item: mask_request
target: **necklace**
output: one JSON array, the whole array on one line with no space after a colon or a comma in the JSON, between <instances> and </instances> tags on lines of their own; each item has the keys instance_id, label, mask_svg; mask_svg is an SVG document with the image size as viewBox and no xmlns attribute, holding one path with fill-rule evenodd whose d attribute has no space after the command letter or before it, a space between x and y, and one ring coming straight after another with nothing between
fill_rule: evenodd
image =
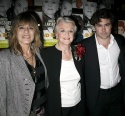
<instances>
[{"instance_id":1,"label":"necklace","mask_svg":"<svg viewBox=\"0 0 125 116\"><path fill-rule=\"evenodd\" d=\"M32 56L26 57L23 55L24 59L27 60L31 58L32 58L33 54L30 55Z\"/></svg>"}]
</instances>

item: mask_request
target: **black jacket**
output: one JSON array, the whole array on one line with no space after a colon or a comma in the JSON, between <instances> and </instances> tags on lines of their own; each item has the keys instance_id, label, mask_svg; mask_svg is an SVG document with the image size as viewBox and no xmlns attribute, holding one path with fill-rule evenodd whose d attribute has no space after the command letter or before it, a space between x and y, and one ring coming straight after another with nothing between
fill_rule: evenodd
<instances>
[{"instance_id":1,"label":"black jacket","mask_svg":"<svg viewBox=\"0 0 125 116\"><path fill-rule=\"evenodd\" d=\"M48 97L47 101L48 105L48 116L61 116L61 101L60 84L60 78L61 64L62 56L62 52L56 49L54 45L53 47L45 48L41 51L43 52L41 53L46 66L49 80ZM86 116L85 113L85 96L84 79L83 71L82 62L84 60L78 61L73 57L75 66L79 73L81 77L81 100L82 104L81 109L82 107L83 114L80 115L82 116ZM73 54L73 51L72 52Z\"/></svg>"},{"instance_id":2,"label":"black jacket","mask_svg":"<svg viewBox=\"0 0 125 116\"><path fill-rule=\"evenodd\" d=\"M97 46L96 48L95 34L92 35L92 36L88 38L81 41L80 43L82 43L86 48L86 52L84 56L85 75L86 91L87 107L88 107L90 111L94 111L93 110L98 100L99 93L100 89L100 70L98 57ZM125 40L118 35L114 35L114 39L115 39L120 49L119 62L120 72L121 80L123 85L124 93L125 95L125 56L123 48L123 40Z\"/></svg>"}]
</instances>

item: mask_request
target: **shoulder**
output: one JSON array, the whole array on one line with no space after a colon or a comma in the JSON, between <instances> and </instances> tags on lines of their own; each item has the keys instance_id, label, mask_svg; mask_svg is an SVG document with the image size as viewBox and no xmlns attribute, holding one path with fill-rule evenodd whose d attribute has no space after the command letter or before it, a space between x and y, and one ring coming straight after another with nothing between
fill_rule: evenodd
<instances>
[{"instance_id":1,"label":"shoulder","mask_svg":"<svg viewBox=\"0 0 125 116\"><path fill-rule=\"evenodd\" d=\"M125 38L125 37L119 34L113 34L113 35L115 39L119 39L124 40Z\"/></svg>"},{"instance_id":2,"label":"shoulder","mask_svg":"<svg viewBox=\"0 0 125 116\"><path fill-rule=\"evenodd\" d=\"M7 58L12 54L9 49L5 49L1 51L0 52L0 59L2 58L6 59L4 58Z\"/></svg>"},{"instance_id":3,"label":"shoulder","mask_svg":"<svg viewBox=\"0 0 125 116\"><path fill-rule=\"evenodd\" d=\"M80 41L79 43L84 44L86 44L92 42L92 40L95 40L95 34L93 34L93 35L87 38Z\"/></svg>"},{"instance_id":4,"label":"shoulder","mask_svg":"<svg viewBox=\"0 0 125 116\"><path fill-rule=\"evenodd\" d=\"M122 44L125 43L125 37L119 34L113 34L114 38L117 42L121 42Z\"/></svg>"},{"instance_id":5,"label":"shoulder","mask_svg":"<svg viewBox=\"0 0 125 116\"><path fill-rule=\"evenodd\" d=\"M42 49L41 52L41 54L49 54L55 51L55 46L50 46L52 47L47 47Z\"/></svg>"},{"instance_id":6,"label":"shoulder","mask_svg":"<svg viewBox=\"0 0 125 116\"><path fill-rule=\"evenodd\" d=\"M62 52L56 49L55 46L50 46L52 47L43 48L41 51L41 55L43 58L52 57L61 56L61 54Z\"/></svg>"},{"instance_id":7,"label":"shoulder","mask_svg":"<svg viewBox=\"0 0 125 116\"><path fill-rule=\"evenodd\" d=\"M3 67L8 66L8 65L10 62L10 58L12 54L10 51L11 50L5 49L1 51L0 52L0 67L1 65L0 70L2 66L3 69Z\"/></svg>"},{"instance_id":8,"label":"shoulder","mask_svg":"<svg viewBox=\"0 0 125 116\"><path fill-rule=\"evenodd\" d=\"M61 51L57 50L55 46L50 46L52 47L47 47L42 49L42 51L41 49L42 53L51 53L49 54L56 53L61 53Z\"/></svg>"}]
</instances>

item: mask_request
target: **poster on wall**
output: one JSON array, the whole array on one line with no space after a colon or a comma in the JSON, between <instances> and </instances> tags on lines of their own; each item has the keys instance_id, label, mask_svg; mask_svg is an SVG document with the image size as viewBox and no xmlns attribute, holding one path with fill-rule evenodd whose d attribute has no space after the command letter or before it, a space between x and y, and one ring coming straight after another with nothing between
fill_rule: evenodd
<instances>
[{"instance_id":1,"label":"poster on wall","mask_svg":"<svg viewBox=\"0 0 125 116\"><path fill-rule=\"evenodd\" d=\"M8 38L11 27L11 21L7 21L9 20L6 18L0 18L0 48L8 48L9 47L8 42Z\"/></svg>"},{"instance_id":2,"label":"poster on wall","mask_svg":"<svg viewBox=\"0 0 125 116\"><path fill-rule=\"evenodd\" d=\"M125 37L125 20L118 20L118 34L119 34Z\"/></svg>"},{"instance_id":3,"label":"poster on wall","mask_svg":"<svg viewBox=\"0 0 125 116\"><path fill-rule=\"evenodd\" d=\"M44 47L52 46L53 45L57 43L57 39L56 39L54 34L55 20L55 13L58 11L60 3L60 0L43 0L42 5L42 14L43 12L42 17L43 27L44 41Z\"/></svg>"},{"instance_id":4,"label":"poster on wall","mask_svg":"<svg viewBox=\"0 0 125 116\"><path fill-rule=\"evenodd\" d=\"M81 9L73 8L72 11L72 16L74 19L77 27L77 31L75 35L75 39L74 42L78 42L82 40L83 38L83 9Z\"/></svg>"},{"instance_id":5,"label":"poster on wall","mask_svg":"<svg viewBox=\"0 0 125 116\"><path fill-rule=\"evenodd\" d=\"M2 0L0 3L0 48L8 48L9 46L8 42L8 38L11 27L11 23L15 16L22 12L24 12L28 10L28 0Z\"/></svg>"},{"instance_id":6,"label":"poster on wall","mask_svg":"<svg viewBox=\"0 0 125 116\"><path fill-rule=\"evenodd\" d=\"M88 38L89 37L93 35L91 34L93 34L95 30L93 26L90 24L90 20L92 16L95 12L96 11L98 6L97 5L97 0L91 0L93 1L89 0L84 0L83 9L83 35L84 39Z\"/></svg>"}]
</instances>

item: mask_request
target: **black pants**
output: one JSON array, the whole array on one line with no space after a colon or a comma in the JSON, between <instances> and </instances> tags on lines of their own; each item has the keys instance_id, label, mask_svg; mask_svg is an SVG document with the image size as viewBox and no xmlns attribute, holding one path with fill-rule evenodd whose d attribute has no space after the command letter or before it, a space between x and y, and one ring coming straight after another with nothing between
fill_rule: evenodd
<instances>
[{"instance_id":1,"label":"black pants","mask_svg":"<svg viewBox=\"0 0 125 116\"><path fill-rule=\"evenodd\" d=\"M81 103L79 103L75 106L71 107L62 107L62 116L82 116L81 112L82 108L81 107Z\"/></svg>"},{"instance_id":2,"label":"black pants","mask_svg":"<svg viewBox=\"0 0 125 116\"><path fill-rule=\"evenodd\" d=\"M90 112L90 116L123 116L123 94L121 86L121 83L120 83L113 88L114 89L109 90L111 89L106 90L100 89L100 93L99 98L97 104L93 110L94 111Z\"/></svg>"}]
</instances>

